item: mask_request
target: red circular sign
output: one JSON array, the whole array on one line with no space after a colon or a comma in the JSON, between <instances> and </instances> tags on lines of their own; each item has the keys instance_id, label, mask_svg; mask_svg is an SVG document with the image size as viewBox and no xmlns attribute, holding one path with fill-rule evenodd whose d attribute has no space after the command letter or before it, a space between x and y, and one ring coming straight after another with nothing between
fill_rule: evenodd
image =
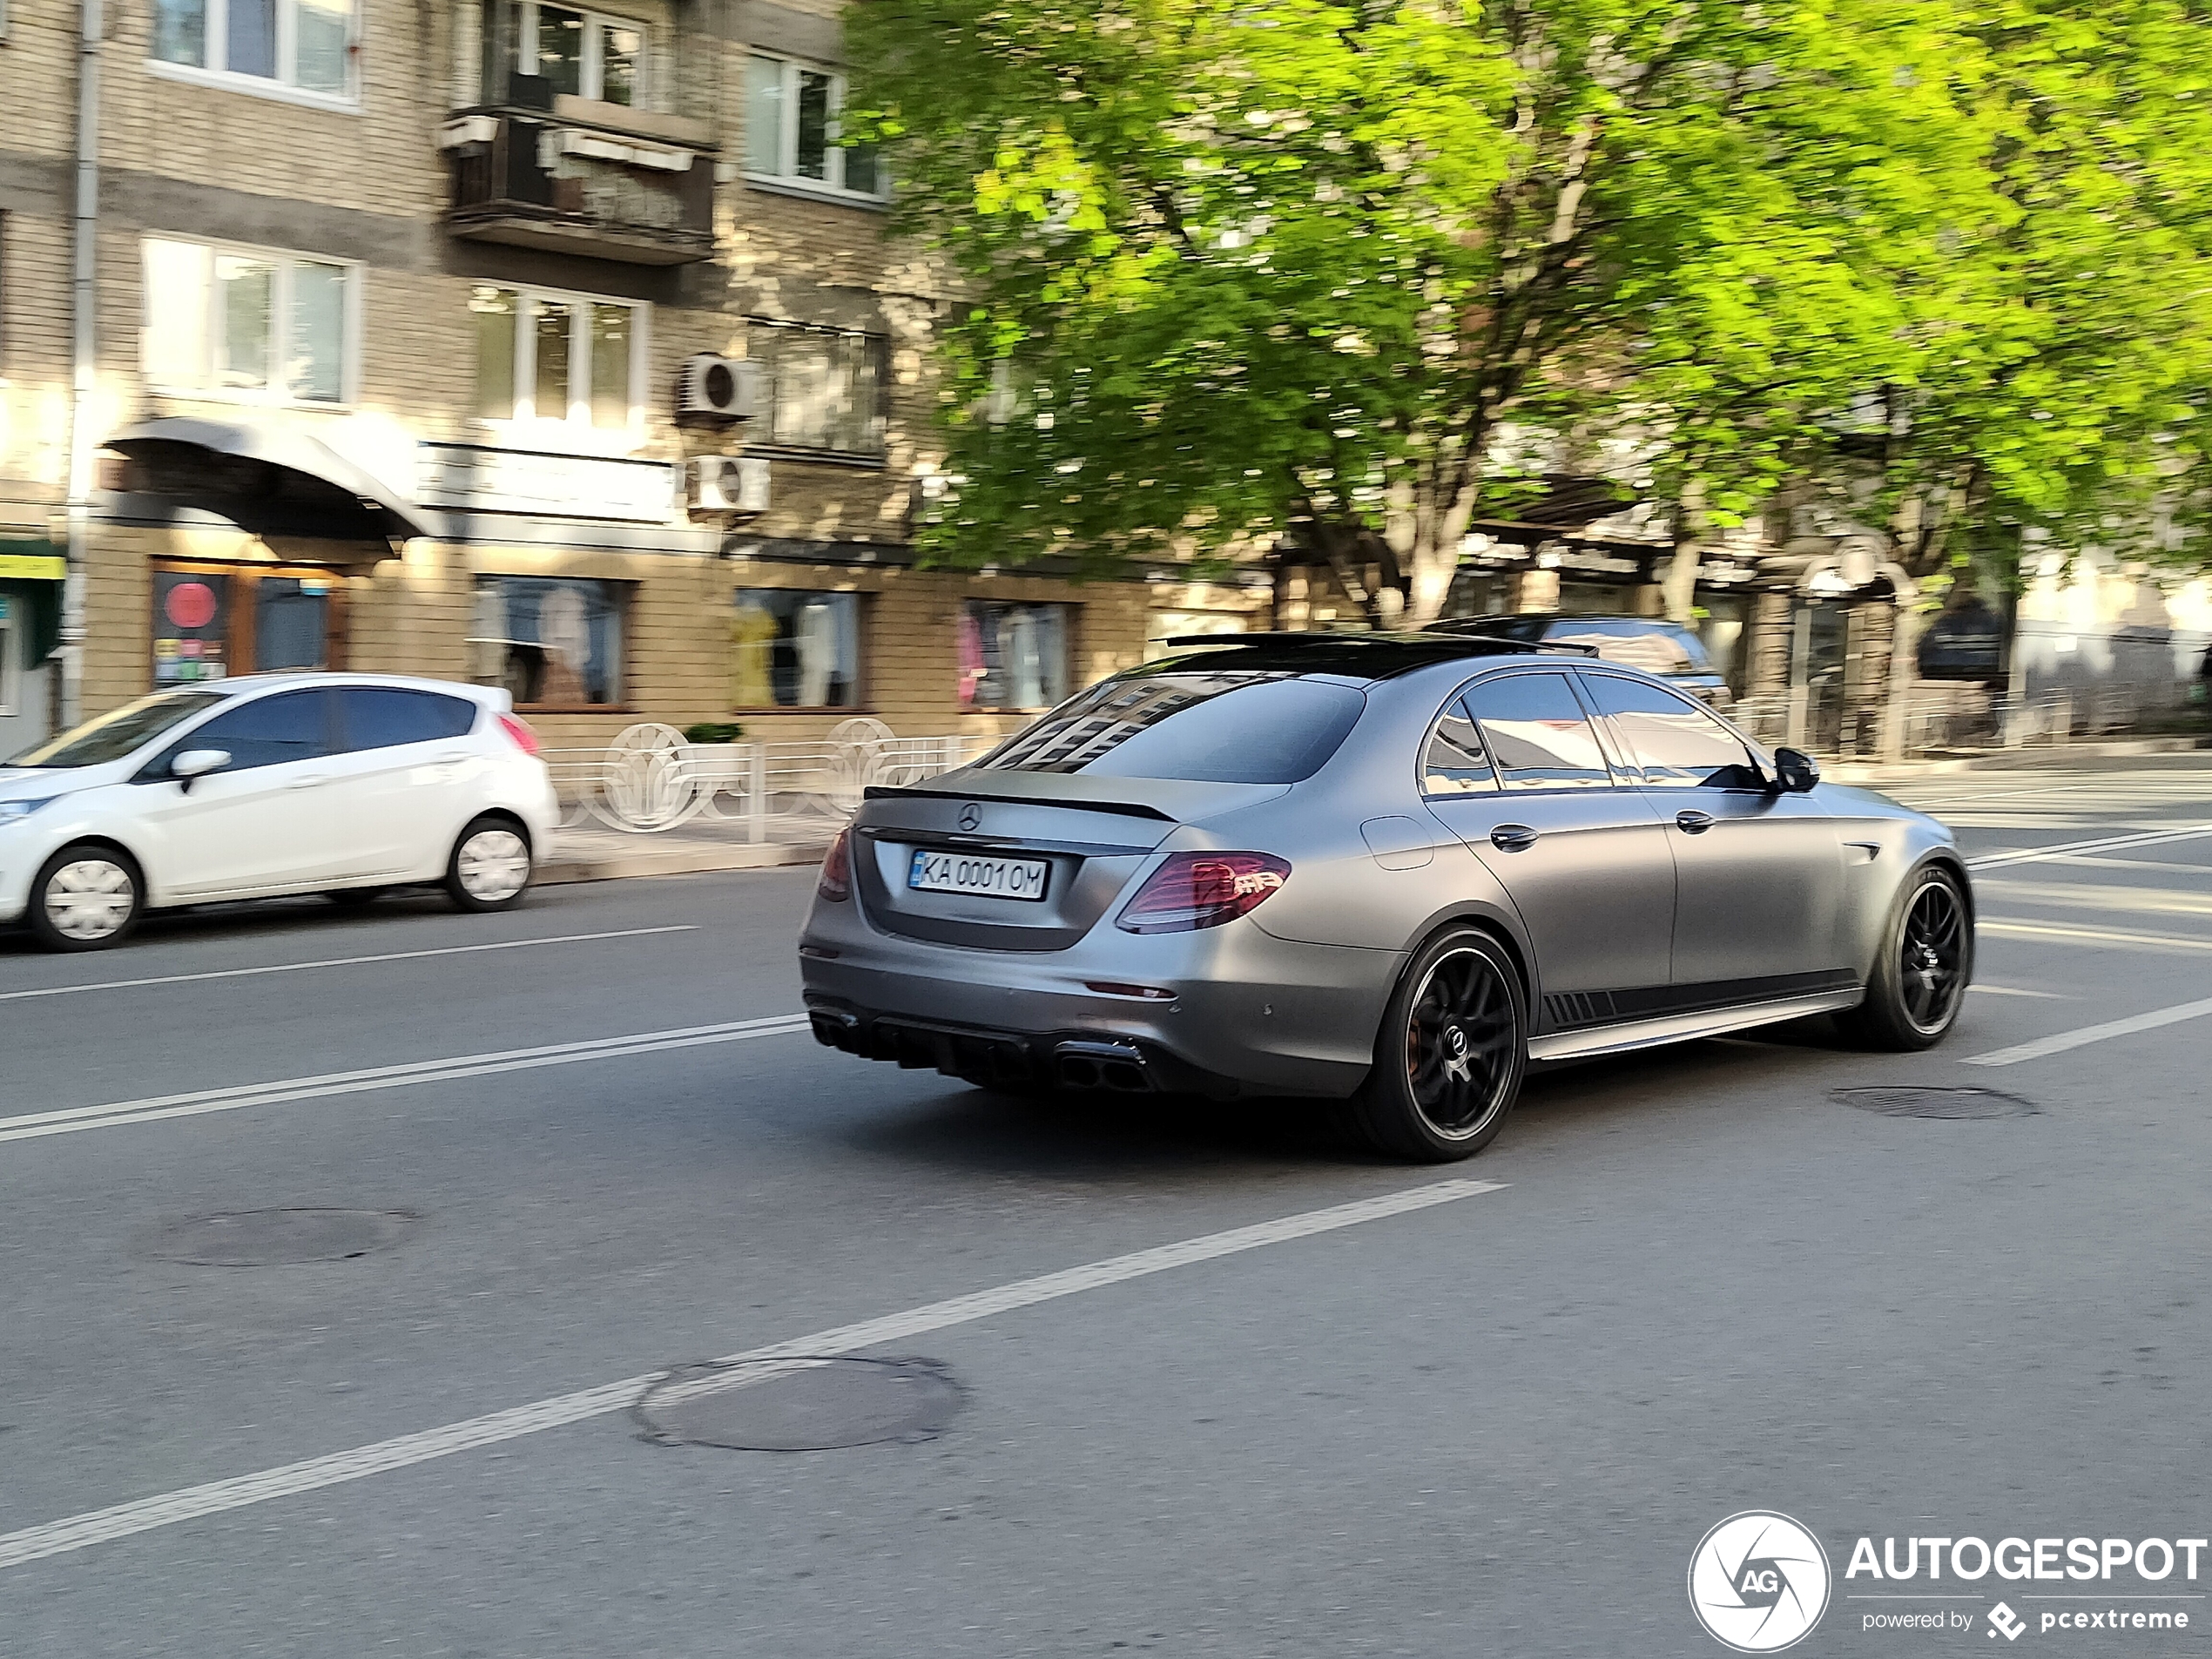
<instances>
[{"instance_id":1,"label":"red circular sign","mask_svg":"<svg viewBox=\"0 0 2212 1659\"><path fill-rule=\"evenodd\" d=\"M199 629L207 626L216 616L217 602L212 589L203 583L189 582L172 587L165 597L164 609L168 620L179 629Z\"/></svg>"}]
</instances>

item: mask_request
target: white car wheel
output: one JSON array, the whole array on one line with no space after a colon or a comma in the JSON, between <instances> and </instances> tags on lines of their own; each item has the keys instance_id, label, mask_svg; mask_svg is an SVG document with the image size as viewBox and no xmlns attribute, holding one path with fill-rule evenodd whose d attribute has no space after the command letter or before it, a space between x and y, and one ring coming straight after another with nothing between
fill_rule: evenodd
<instances>
[{"instance_id":1,"label":"white car wheel","mask_svg":"<svg viewBox=\"0 0 2212 1659\"><path fill-rule=\"evenodd\" d=\"M495 909L512 904L527 887L532 870L532 857L528 840L508 823L495 819L481 819L470 825L455 847L449 871L448 890L456 903L469 909Z\"/></svg>"},{"instance_id":2,"label":"white car wheel","mask_svg":"<svg viewBox=\"0 0 2212 1659\"><path fill-rule=\"evenodd\" d=\"M142 902L137 872L123 856L100 847L81 846L66 849L46 866L36 886L30 920L33 933L47 948L65 950L98 949L120 941L138 919Z\"/></svg>"}]
</instances>

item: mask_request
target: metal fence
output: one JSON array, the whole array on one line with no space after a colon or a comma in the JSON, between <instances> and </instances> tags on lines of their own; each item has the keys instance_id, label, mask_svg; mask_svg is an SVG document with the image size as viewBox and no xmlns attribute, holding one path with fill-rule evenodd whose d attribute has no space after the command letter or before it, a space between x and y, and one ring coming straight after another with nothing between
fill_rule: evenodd
<instances>
[{"instance_id":1,"label":"metal fence","mask_svg":"<svg viewBox=\"0 0 2212 1659\"><path fill-rule=\"evenodd\" d=\"M738 839L752 842L815 842L826 840L856 810L868 786L910 785L960 766L984 752L996 738L961 735L900 738L877 720L844 721L824 738L791 742L697 744L671 726L647 724L630 727L604 749L549 749L543 752L563 804L564 828L599 827L641 834L723 826Z\"/></svg>"}]
</instances>

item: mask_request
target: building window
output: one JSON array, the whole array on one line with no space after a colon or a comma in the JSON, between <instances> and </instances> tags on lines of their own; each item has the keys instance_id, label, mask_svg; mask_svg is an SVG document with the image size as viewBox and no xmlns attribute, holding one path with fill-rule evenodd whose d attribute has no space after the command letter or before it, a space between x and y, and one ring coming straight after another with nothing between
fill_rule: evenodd
<instances>
[{"instance_id":1,"label":"building window","mask_svg":"<svg viewBox=\"0 0 2212 1659\"><path fill-rule=\"evenodd\" d=\"M958 631L961 706L970 711L1043 709L1060 704L1069 694L1069 605L1010 604L971 600L964 602Z\"/></svg>"},{"instance_id":2,"label":"building window","mask_svg":"<svg viewBox=\"0 0 2212 1659\"><path fill-rule=\"evenodd\" d=\"M770 416L766 441L776 445L871 456L881 455L885 447L884 400L886 341L880 336L754 322L747 330L748 353L760 363L769 388Z\"/></svg>"},{"instance_id":3,"label":"building window","mask_svg":"<svg viewBox=\"0 0 2212 1659\"><path fill-rule=\"evenodd\" d=\"M356 347L358 266L268 251L150 238L143 244L145 300L142 360L146 378L158 389L231 397L337 405L350 401Z\"/></svg>"},{"instance_id":4,"label":"building window","mask_svg":"<svg viewBox=\"0 0 2212 1659\"><path fill-rule=\"evenodd\" d=\"M616 706L624 703L623 639L626 584L593 579L488 576L478 577L471 644L475 683L505 687L519 707L578 711Z\"/></svg>"},{"instance_id":5,"label":"building window","mask_svg":"<svg viewBox=\"0 0 2212 1659\"><path fill-rule=\"evenodd\" d=\"M552 92L626 106L644 107L647 101L649 33L643 23L586 10L543 3L541 0L509 0L518 71L545 78Z\"/></svg>"},{"instance_id":6,"label":"building window","mask_svg":"<svg viewBox=\"0 0 2212 1659\"><path fill-rule=\"evenodd\" d=\"M756 53L747 58L746 167L749 177L871 199L881 199L886 193L885 171L873 146L840 144L839 118L847 93L845 76L787 59Z\"/></svg>"},{"instance_id":7,"label":"building window","mask_svg":"<svg viewBox=\"0 0 2212 1659\"><path fill-rule=\"evenodd\" d=\"M153 57L157 62L245 78L333 98L349 98L354 95L353 58L354 27L354 0L153 0Z\"/></svg>"},{"instance_id":8,"label":"building window","mask_svg":"<svg viewBox=\"0 0 2212 1659\"><path fill-rule=\"evenodd\" d=\"M475 414L488 421L550 421L611 431L642 428L645 307L625 302L478 285L469 300L477 344Z\"/></svg>"},{"instance_id":9,"label":"building window","mask_svg":"<svg viewBox=\"0 0 2212 1659\"><path fill-rule=\"evenodd\" d=\"M343 666L343 592L333 572L311 567L237 569L189 563L157 563L152 573L152 684L158 689L260 671L332 669Z\"/></svg>"},{"instance_id":10,"label":"building window","mask_svg":"<svg viewBox=\"0 0 2212 1659\"><path fill-rule=\"evenodd\" d=\"M853 708L860 705L860 597L856 594L783 590L741 590L738 591L733 631L734 656L732 703L738 709L798 708Z\"/></svg>"}]
</instances>

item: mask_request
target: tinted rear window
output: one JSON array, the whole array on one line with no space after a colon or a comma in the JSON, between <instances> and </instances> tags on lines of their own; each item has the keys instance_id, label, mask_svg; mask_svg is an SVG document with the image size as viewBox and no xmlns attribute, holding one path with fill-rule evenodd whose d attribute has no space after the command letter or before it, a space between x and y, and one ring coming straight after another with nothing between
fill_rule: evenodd
<instances>
[{"instance_id":1,"label":"tinted rear window","mask_svg":"<svg viewBox=\"0 0 2212 1659\"><path fill-rule=\"evenodd\" d=\"M1364 709L1363 694L1349 687L1277 673L1196 671L1185 660L1170 671L1143 671L1104 681L1055 710L980 764L986 769L1249 784L1292 784L1312 776L1338 749Z\"/></svg>"},{"instance_id":2,"label":"tinted rear window","mask_svg":"<svg viewBox=\"0 0 2212 1659\"><path fill-rule=\"evenodd\" d=\"M442 694L391 688L348 688L340 691L347 748L357 751L455 738L467 733L474 725L478 705L470 700Z\"/></svg>"},{"instance_id":3,"label":"tinted rear window","mask_svg":"<svg viewBox=\"0 0 2212 1659\"><path fill-rule=\"evenodd\" d=\"M1543 637L1551 641L1595 647L1601 660L1617 662L1658 675L1711 672L1710 659L1694 631L1676 624L1627 620L1564 617L1550 622Z\"/></svg>"}]
</instances>

